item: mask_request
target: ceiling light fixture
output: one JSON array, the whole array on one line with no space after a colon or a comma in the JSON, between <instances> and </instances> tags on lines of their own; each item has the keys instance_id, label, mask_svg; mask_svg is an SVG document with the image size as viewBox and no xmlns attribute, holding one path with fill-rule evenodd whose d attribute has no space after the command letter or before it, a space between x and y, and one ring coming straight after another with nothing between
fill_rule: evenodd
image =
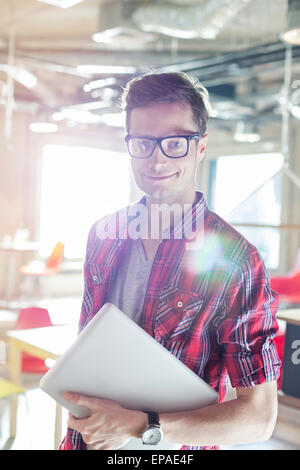
<instances>
[{"instance_id":1,"label":"ceiling light fixture","mask_svg":"<svg viewBox=\"0 0 300 470\"><path fill-rule=\"evenodd\" d=\"M72 121L87 124L93 124L100 123L101 121L101 116L88 110L68 107L70 108L65 108L61 110L62 115L63 113L64 118L69 120Z\"/></svg>"},{"instance_id":2,"label":"ceiling light fixture","mask_svg":"<svg viewBox=\"0 0 300 470\"><path fill-rule=\"evenodd\" d=\"M119 97L120 93L117 89L110 88L106 87L108 88L96 89L91 91L90 94L91 98L97 99L101 98L104 102L111 102Z\"/></svg>"},{"instance_id":3,"label":"ceiling light fixture","mask_svg":"<svg viewBox=\"0 0 300 470\"><path fill-rule=\"evenodd\" d=\"M109 108L113 105L110 101L96 100L98 101L94 101L68 106L62 108L61 111L62 112L67 109L71 109L89 111L97 110L102 109Z\"/></svg>"},{"instance_id":4,"label":"ceiling light fixture","mask_svg":"<svg viewBox=\"0 0 300 470\"><path fill-rule=\"evenodd\" d=\"M30 131L37 133L53 133L57 132L58 128L58 127L55 123L51 123L46 121L42 121L40 122L35 122L31 123L29 127Z\"/></svg>"},{"instance_id":5,"label":"ceiling light fixture","mask_svg":"<svg viewBox=\"0 0 300 470\"><path fill-rule=\"evenodd\" d=\"M93 42L110 44L113 40L114 38L119 36L124 30L125 29L120 27L117 27L113 28L102 31L97 32L92 35L92 40L95 41Z\"/></svg>"},{"instance_id":6,"label":"ceiling light fixture","mask_svg":"<svg viewBox=\"0 0 300 470\"><path fill-rule=\"evenodd\" d=\"M293 105L291 108L291 113L296 119L300 119L300 106L297 105Z\"/></svg>"},{"instance_id":7,"label":"ceiling light fixture","mask_svg":"<svg viewBox=\"0 0 300 470\"><path fill-rule=\"evenodd\" d=\"M104 65L89 64L85 65L78 65L76 70L80 73L95 74L107 74L111 75L116 74L132 74L136 73L137 69L135 66L124 66Z\"/></svg>"},{"instance_id":8,"label":"ceiling light fixture","mask_svg":"<svg viewBox=\"0 0 300 470\"><path fill-rule=\"evenodd\" d=\"M49 4L55 6L63 8L68 8L73 6L83 1L84 0L37 0L43 3Z\"/></svg>"},{"instance_id":9,"label":"ceiling light fixture","mask_svg":"<svg viewBox=\"0 0 300 470\"><path fill-rule=\"evenodd\" d=\"M91 81L83 86L83 90L86 92L89 92L95 89L107 87L111 86L116 84L116 79L113 77L108 77L108 78Z\"/></svg>"},{"instance_id":10,"label":"ceiling light fixture","mask_svg":"<svg viewBox=\"0 0 300 470\"><path fill-rule=\"evenodd\" d=\"M31 89L35 87L37 83L37 77L27 70L20 67L10 65L6 64L1 64L0 67L0 71L2 71L8 74L15 80L25 87L29 89Z\"/></svg>"},{"instance_id":11,"label":"ceiling light fixture","mask_svg":"<svg viewBox=\"0 0 300 470\"><path fill-rule=\"evenodd\" d=\"M52 117L52 120L57 122L62 121L65 119L63 114L61 112L57 111L53 113L51 117Z\"/></svg>"},{"instance_id":12,"label":"ceiling light fixture","mask_svg":"<svg viewBox=\"0 0 300 470\"><path fill-rule=\"evenodd\" d=\"M109 126L116 127L124 128L125 126L125 116L123 112L121 113L110 113L104 114L101 116L102 120L105 124Z\"/></svg>"},{"instance_id":13,"label":"ceiling light fixture","mask_svg":"<svg viewBox=\"0 0 300 470\"><path fill-rule=\"evenodd\" d=\"M289 44L296 45L300 45L300 0L289 0L288 5L287 22L285 30L280 36L281 40Z\"/></svg>"}]
</instances>

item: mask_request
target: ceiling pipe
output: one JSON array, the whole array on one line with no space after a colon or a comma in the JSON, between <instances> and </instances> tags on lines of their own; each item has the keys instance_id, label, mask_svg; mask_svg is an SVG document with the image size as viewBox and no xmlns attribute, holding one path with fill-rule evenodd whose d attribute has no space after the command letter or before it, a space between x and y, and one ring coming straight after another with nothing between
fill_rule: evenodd
<instances>
[{"instance_id":1,"label":"ceiling pipe","mask_svg":"<svg viewBox=\"0 0 300 470\"><path fill-rule=\"evenodd\" d=\"M254 0L203 0L194 4L190 5L188 1L183 4L161 4L161 2L157 2L153 4L140 6L133 12L132 17L133 20L139 28L146 32L153 32L184 39L204 38L205 39L215 39L225 26L231 22L244 8L248 4Z\"/></svg>"},{"instance_id":2,"label":"ceiling pipe","mask_svg":"<svg viewBox=\"0 0 300 470\"><path fill-rule=\"evenodd\" d=\"M124 40L123 45L127 41L131 42L137 40L141 42L147 42L151 41L155 38L152 34L148 34L138 29L136 25L132 20L132 16L135 10L138 8L139 2L138 0L110 0L109 2L101 4L99 11L98 31L93 34L92 37L93 41L100 43L105 43L109 44L118 40Z\"/></svg>"},{"instance_id":3,"label":"ceiling pipe","mask_svg":"<svg viewBox=\"0 0 300 470\"><path fill-rule=\"evenodd\" d=\"M202 82L205 86L218 84L231 83L242 78L247 78L261 74L273 73L277 70L283 70L285 61L286 46L280 41L278 42L264 45L233 52L217 55L213 57L196 59L191 61L186 61L155 68L161 72L181 71L199 76ZM292 52L294 64L299 63L300 59L300 47L294 47ZM268 63L269 67L265 67Z\"/></svg>"}]
</instances>

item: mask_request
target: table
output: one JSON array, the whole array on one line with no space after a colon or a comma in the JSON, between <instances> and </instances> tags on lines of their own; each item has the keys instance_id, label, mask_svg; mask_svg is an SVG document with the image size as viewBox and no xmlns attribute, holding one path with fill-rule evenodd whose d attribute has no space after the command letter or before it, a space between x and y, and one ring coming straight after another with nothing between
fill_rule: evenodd
<instances>
[{"instance_id":1,"label":"table","mask_svg":"<svg viewBox=\"0 0 300 470\"><path fill-rule=\"evenodd\" d=\"M12 292L14 287L15 277L15 254L18 252L24 253L25 252L35 252L39 251L40 246L38 242L30 241L21 241L17 241L5 242L0 243L0 251L8 252L8 261L7 280L5 300L5 306L9 308L9 302L11 299Z\"/></svg>"},{"instance_id":2,"label":"table","mask_svg":"<svg viewBox=\"0 0 300 470\"><path fill-rule=\"evenodd\" d=\"M39 358L44 359L50 358L56 360L73 342L77 335L78 325L76 324L63 325L39 328L23 330L11 330L7 332L10 343L10 380L17 385L21 385L21 352L24 351ZM62 414L62 410L60 405L56 403L55 431L54 442L54 448L57 449L61 441ZM13 439L16 435L18 396L14 396L11 400L11 409L10 436Z\"/></svg>"},{"instance_id":3,"label":"table","mask_svg":"<svg viewBox=\"0 0 300 470\"><path fill-rule=\"evenodd\" d=\"M295 308L293 309L288 309L278 310L277 314L277 318L285 321L288 323L300 326L300 308Z\"/></svg>"}]
</instances>

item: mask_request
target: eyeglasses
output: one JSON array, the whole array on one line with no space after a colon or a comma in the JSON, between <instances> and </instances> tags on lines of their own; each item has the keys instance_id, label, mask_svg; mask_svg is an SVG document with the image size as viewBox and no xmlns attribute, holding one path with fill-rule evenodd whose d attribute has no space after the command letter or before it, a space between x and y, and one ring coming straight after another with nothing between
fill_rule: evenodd
<instances>
[{"instance_id":1,"label":"eyeglasses","mask_svg":"<svg viewBox=\"0 0 300 470\"><path fill-rule=\"evenodd\" d=\"M151 157L157 144L159 145L160 149L165 156L169 158L180 158L184 157L188 154L190 141L193 139L202 139L202 133L195 133L190 135L180 135L168 136L160 138L144 137L139 137L127 135L125 139L129 154L134 158L145 159Z\"/></svg>"}]
</instances>

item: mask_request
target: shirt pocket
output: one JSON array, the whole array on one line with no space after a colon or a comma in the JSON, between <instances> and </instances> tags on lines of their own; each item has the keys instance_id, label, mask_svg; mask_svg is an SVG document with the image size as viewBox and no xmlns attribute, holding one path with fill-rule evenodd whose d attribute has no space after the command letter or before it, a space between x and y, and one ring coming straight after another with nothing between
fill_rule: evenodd
<instances>
[{"instance_id":1,"label":"shirt pocket","mask_svg":"<svg viewBox=\"0 0 300 470\"><path fill-rule=\"evenodd\" d=\"M99 309L100 295L102 290L107 284L111 276L111 270L107 268L100 267L97 263L89 263L86 267L86 289L85 291L87 299L90 303L91 300L94 305L94 309Z\"/></svg>"},{"instance_id":2,"label":"shirt pocket","mask_svg":"<svg viewBox=\"0 0 300 470\"><path fill-rule=\"evenodd\" d=\"M104 284L108 274L102 267L100 269L100 265L99 265L95 263L89 263L87 267L89 279L90 279L91 286L101 286Z\"/></svg>"},{"instance_id":3,"label":"shirt pocket","mask_svg":"<svg viewBox=\"0 0 300 470\"><path fill-rule=\"evenodd\" d=\"M172 342L186 339L192 332L194 323L196 320L203 304L204 299L199 297L199 294L195 292L178 288L170 287L166 289L162 289L160 297L154 327L155 337L160 343Z\"/></svg>"}]
</instances>

